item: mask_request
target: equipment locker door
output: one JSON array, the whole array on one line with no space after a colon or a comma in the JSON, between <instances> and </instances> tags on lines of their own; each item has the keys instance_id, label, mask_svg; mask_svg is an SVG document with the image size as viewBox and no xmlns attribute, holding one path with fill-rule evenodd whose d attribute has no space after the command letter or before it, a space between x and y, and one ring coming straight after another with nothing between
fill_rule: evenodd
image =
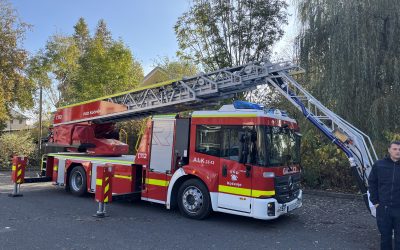
<instances>
[{"instance_id":1,"label":"equipment locker door","mask_svg":"<svg viewBox=\"0 0 400 250\"><path fill-rule=\"evenodd\" d=\"M251 136L251 127L247 126L223 126L222 133L221 154L218 191L218 207L231 210L250 213L251 209L251 195L252 181L251 166L244 163L247 162L248 150L249 143Z\"/></svg>"},{"instance_id":2,"label":"equipment locker door","mask_svg":"<svg viewBox=\"0 0 400 250\"><path fill-rule=\"evenodd\" d=\"M59 158L58 161L58 168L57 183L60 184L66 184L64 183L65 173L65 164L66 160L61 158Z\"/></svg>"},{"instance_id":3,"label":"equipment locker door","mask_svg":"<svg viewBox=\"0 0 400 250\"><path fill-rule=\"evenodd\" d=\"M175 119L171 117L172 118L153 118L153 130L151 142L150 162L150 166L148 166L145 176L145 187L144 198L150 201L162 203L165 203L168 185L167 176L171 172L173 149L174 132L175 124Z\"/></svg>"}]
</instances>

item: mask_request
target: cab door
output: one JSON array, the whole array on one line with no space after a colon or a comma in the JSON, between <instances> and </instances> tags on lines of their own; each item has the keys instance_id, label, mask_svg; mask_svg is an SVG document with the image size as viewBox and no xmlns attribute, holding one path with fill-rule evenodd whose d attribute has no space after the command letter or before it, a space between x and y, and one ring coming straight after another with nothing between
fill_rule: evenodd
<instances>
[{"instance_id":1,"label":"cab door","mask_svg":"<svg viewBox=\"0 0 400 250\"><path fill-rule=\"evenodd\" d=\"M220 208L243 212L250 213L251 209L251 200L252 170L250 165L246 164L248 153L248 146L249 134L244 126L224 126L222 130L221 157L220 161L218 195L218 207Z\"/></svg>"}]
</instances>

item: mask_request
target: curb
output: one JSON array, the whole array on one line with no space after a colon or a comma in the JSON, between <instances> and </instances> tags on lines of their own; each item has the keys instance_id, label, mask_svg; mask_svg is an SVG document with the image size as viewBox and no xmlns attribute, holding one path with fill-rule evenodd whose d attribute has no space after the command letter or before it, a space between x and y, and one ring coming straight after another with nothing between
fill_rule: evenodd
<instances>
[{"instance_id":1,"label":"curb","mask_svg":"<svg viewBox=\"0 0 400 250\"><path fill-rule=\"evenodd\" d=\"M363 200L362 195L360 194L356 194L342 193L329 191L319 190L303 189L303 193L306 194L318 196L329 197L346 199L359 200Z\"/></svg>"}]
</instances>

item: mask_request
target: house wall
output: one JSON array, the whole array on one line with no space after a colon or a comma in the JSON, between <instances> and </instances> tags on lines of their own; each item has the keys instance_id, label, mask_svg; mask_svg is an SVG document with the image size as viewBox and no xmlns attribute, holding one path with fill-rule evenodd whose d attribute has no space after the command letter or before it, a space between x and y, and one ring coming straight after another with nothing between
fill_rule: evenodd
<instances>
[{"instance_id":1,"label":"house wall","mask_svg":"<svg viewBox=\"0 0 400 250\"><path fill-rule=\"evenodd\" d=\"M25 119L14 119L11 121L7 121L6 124L6 128L2 130L5 131L9 131L22 130L29 129L29 126L27 124L27 120Z\"/></svg>"}]
</instances>

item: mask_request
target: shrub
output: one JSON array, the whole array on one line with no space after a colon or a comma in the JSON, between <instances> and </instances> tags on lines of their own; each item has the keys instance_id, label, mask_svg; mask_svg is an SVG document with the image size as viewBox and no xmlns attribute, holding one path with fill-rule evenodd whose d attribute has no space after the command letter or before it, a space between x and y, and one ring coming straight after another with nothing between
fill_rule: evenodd
<instances>
[{"instance_id":1,"label":"shrub","mask_svg":"<svg viewBox=\"0 0 400 250\"><path fill-rule=\"evenodd\" d=\"M330 142L320 133L314 129L309 129L309 127L303 135L302 142L302 152L301 152L303 172L302 176L303 178L303 184L307 187L321 189L332 189L340 191L349 191L353 192L358 191L356 179L352 176L351 169L347 158L343 152L335 145Z\"/></svg>"},{"instance_id":2,"label":"shrub","mask_svg":"<svg viewBox=\"0 0 400 250\"><path fill-rule=\"evenodd\" d=\"M23 132L4 133L0 137L0 169L9 169L11 166L12 155L20 155L30 157L34 154L36 146L33 142L30 132Z\"/></svg>"},{"instance_id":3,"label":"shrub","mask_svg":"<svg viewBox=\"0 0 400 250\"><path fill-rule=\"evenodd\" d=\"M125 142L129 145L129 154L136 154L136 147L138 142L141 138L142 133L144 133L146 126L147 119L137 119L133 120L116 123L116 129L120 129L120 141ZM125 133L124 134L121 130L125 131Z\"/></svg>"}]
</instances>

